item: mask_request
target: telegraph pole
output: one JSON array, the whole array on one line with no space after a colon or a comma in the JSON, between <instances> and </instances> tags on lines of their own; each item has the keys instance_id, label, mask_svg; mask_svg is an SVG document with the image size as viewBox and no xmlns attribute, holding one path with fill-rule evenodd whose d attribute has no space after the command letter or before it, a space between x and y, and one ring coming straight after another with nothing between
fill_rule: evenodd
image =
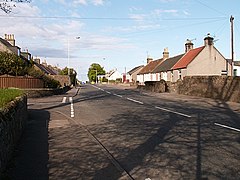
<instances>
[{"instance_id":1,"label":"telegraph pole","mask_svg":"<svg viewBox=\"0 0 240 180\"><path fill-rule=\"evenodd\" d=\"M233 65L234 61L233 63L234 59L234 44L233 29L233 22L234 18L231 14L230 20L231 26L231 76L233 76Z\"/></svg>"}]
</instances>

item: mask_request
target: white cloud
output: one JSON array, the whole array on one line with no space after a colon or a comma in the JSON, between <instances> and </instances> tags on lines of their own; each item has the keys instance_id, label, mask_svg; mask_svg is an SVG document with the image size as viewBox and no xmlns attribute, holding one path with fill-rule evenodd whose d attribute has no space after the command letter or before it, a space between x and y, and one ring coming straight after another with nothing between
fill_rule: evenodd
<instances>
[{"instance_id":1,"label":"white cloud","mask_svg":"<svg viewBox=\"0 0 240 180\"><path fill-rule=\"evenodd\" d=\"M95 6L102 5L104 4L104 0L92 0L92 2Z\"/></svg>"},{"instance_id":2,"label":"white cloud","mask_svg":"<svg viewBox=\"0 0 240 180\"><path fill-rule=\"evenodd\" d=\"M74 0L73 3L76 4L87 5L88 4L86 0Z\"/></svg>"}]
</instances>

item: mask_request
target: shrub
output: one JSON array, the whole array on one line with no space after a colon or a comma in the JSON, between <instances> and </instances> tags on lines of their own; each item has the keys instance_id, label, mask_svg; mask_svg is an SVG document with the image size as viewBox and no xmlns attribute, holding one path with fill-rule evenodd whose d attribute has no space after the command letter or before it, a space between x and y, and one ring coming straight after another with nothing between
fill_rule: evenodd
<instances>
[{"instance_id":1,"label":"shrub","mask_svg":"<svg viewBox=\"0 0 240 180\"><path fill-rule=\"evenodd\" d=\"M33 77L41 79L44 81L44 87L47 88L57 88L61 86L60 82L56 80L55 80L50 77L46 75L41 71L37 70L32 67L31 70L30 68L28 74Z\"/></svg>"}]
</instances>

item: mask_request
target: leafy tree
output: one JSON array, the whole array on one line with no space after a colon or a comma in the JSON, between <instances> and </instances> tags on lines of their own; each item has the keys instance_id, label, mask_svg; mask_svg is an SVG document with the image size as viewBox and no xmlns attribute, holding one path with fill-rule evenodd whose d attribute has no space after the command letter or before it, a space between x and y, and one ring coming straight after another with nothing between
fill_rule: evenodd
<instances>
[{"instance_id":1,"label":"leafy tree","mask_svg":"<svg viewBox=\"0 0 240 180\"><path fill-rule=\"evenodd\" d=\"M68 67L65 67L65 68L61 70L59 74L62 75L68 75L68 70L69 72L69 73L71 84L75 85L76 81L77 72L72 68L68 69Z\"/></svg>"},{"instance_id":2,"label":"leafy tree","mask_svg":"<svg viewBox=\"0 0 240 180\"><path fill-rule=\"evenodd\" d=\"M16 4L14 3L25 3L23 2L29 3L32 1L30 0L1 0L0 5L0 9L4 11L5 13L9 13L11 12L13 7L16 7Z\"/></svg>"},{"instance_id":3,"label":"leafy tree","mask_svg":"<svg viewBox=\"0 0 240 180\"><path fill-rule=\"evenodd\" d=\"M0 52L0 75L8 74L9 75L18 76L22 76L28 73L29 65L23 60L18 56L12 53L2 52Z\"/></svg>"},{"instance_id":4,"label":"leafy tree","mask_svg":"<svg viewBox=\"0 0 240 180\"><path fill-rule=\"evenodd\" d=\"M104 68L99 65L101 64L93 63L89 68L88 73L88 77L90 82L96 82L97 76L98 75L105 75L106 73L104 69L102 69Z\"/></svg>"}]
</instances>

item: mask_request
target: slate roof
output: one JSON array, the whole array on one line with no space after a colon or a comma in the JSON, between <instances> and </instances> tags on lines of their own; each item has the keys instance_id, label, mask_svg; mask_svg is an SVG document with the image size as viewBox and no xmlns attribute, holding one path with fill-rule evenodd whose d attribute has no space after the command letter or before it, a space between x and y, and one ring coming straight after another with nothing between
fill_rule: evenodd
<instances>
[{"instance_id":1,"label":"slate roof","mask_svg":"<svg viewBox=\"0 0 240 180\"><path fill-rule=\"evenodd\" d=\"M153 72L156 73L163 72L167 72L165 71L171 70L171 69L184 55L185 54L181 54L176 56L175 56L167 59L161 63L158 67L155 68Z\"/></svg>"},{"instance_id":2,"label":"slate roof","mask_svg":"<svg viewBox=\"0 0 240 180\"><path fill-rule=\"evenodd\" d=\"M155 69L156 67L160 65L163 61L163 58L160 59L152 61L149 63L144 67L143 68L138 74L145 74L152 73Z\"/></svg>"},{"instance_id":3,"label":"slate roof","mask_svg":"<svg viewBox=\"0 0 240 180\"><path fill-rule=\"evenodd\" d=\"M38 68L46 74L55 75L56 75L58 74L51 69L41 64L35 63L34 63Z\"/></svg>"},{"instance_id":4,"label":"slate roof","mask_svg":"<svg viewBox=\"0 0 240 180\"><path fill-rule=\"evenodd\" d=\"M20 50L20 48L16 46L12 46L7 40L0 38L0 42L10 50L14 53L17 54L17 49L19 48Z\"/></svg>"},{"instance_id":5,"label":"slate roof","mask_svg":"<svg viewBox=\"0 0 240 180\"><path fill-rule=\"evenodd\" d=\"M141 66L138 66L129 71L128 74L132 75L133 73L139 70L139 69L144 67L144 65L139 65Z\"/></svg>"},{"instance_id":6,"label":"slate roof","mask_svg":"<svg viewBox=\"0 0 240 180\"><path fill-rule=\"evenodd\" d=\"M201 47L189 50L172 68L173 70L175 69L179 69L186 68L188 65L189 64L193 61L196 56L203 50L205 46L203 46Z\"/></svg>"}]
</instances>

